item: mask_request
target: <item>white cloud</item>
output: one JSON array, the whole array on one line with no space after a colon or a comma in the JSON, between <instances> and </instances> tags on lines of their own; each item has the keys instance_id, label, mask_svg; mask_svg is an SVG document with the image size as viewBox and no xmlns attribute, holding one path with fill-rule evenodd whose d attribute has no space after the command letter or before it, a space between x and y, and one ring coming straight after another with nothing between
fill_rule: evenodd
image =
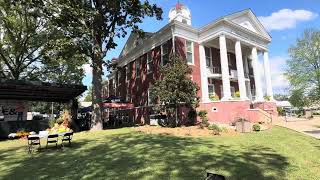
<instances>
[{"instance_id":1,"label":"white cloud","mask_svg":"<svg viewBox=\"0 0 320 180\"><path fill-rule=\"evenodd\" d=\"M272 84L273 89L274 93L281 93L286 92L289 86L289 82L287 78L285 77L284 72L285 74L286 61L286 57L278 56L274 56L276 57L271 57L269 58L270 64L270 69ZM266 84L264 72L263 61L263 57L260 56L259 59L259 69L261 69L260 73L261 75L261 80L264 91L265 93L266 91Z\"/></svg>"},{"instance_id":2,"label":"white cloud","mask_svg":"<svg viewBox=\"0 0 320 180\"><path fill-rule=\"evenodd\" d=\"M286 57L277 56L275 57L271 57L270 60L270 67L272 82L272 84L275 90L280 90L287 89L289 86L289 82L285 75L284 76L286 64Z\"/></svg>"},{"instance_id":3,"label":"white cloud","mask_svg":"<svg viewBox=\"0 0 320 180\"><path fill-rule=\"evenodd\" d=\"M312 20L318 16L318 14L307 10L297 10L285 9L281 9L280 11L274 12L269 16L263 16L259 17L259 19L262 23L269 31L274 30L281 30L288 29L296 27L297 23L300 22Z\"/></svg>"},{"instance_id":4,"label":"white cloud","mask_svg":"<svg viewBox=\"0 0 320 180\"><path fill-rule=\"evenodd\" d=\"M90 76L92 73L92 66L91 68L90 64L84 64L82 67L85 72L86 77L87 76Z\"/></svg>"}]
</instances>

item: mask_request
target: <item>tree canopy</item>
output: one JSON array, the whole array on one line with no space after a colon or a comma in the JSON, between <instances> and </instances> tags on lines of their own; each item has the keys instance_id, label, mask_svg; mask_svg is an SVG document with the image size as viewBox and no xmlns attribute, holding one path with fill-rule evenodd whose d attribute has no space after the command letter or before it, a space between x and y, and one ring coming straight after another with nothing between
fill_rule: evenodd
<instances>
[{"instance_id":1,"label":"tree canopy","mask_svg":"<svg viewBox=\"0 0 320 180\"><path fill-rule=\"evenodd\" d=\"M80 84L84 75L82 67L86 59L75 49L79 49L73 41L74 39L67 36L62 29L57 28L52 22L51 12L53 5L45 1L37 0L0 0L0 59L1 76L8 79L23 80L39 80L60 83L75 83Z\"/></svg>"},{"instance_id":2,"label":"tree canopy","mask_svg":"<svg viewBox=\"0 0 320 180\"><path fill-rule=\"evenodd\" d=\"M297 39L296 44L290 47L289 52L290 59L286 62L288 66L286 74L290 82L292 90L295 94L298 92L302 95L306 97L312 102L320 100L320 31L315 29L307 29L304 33L301 38Z\"/></svg>"},{"instance_id":3,"label":"tree canopy","mask_svg":"<svg viewBox=\"0 0 320 180\"><path fill-rule=\"evenodd\" d=\"M159 20L162 19L162 9L155 4L150 4L148 0L143 1L137 0L107 0L103 1L99 0L54 0L56 6L56 10L53 16L57 25L73 37L82 49L82 51L86 56L90 58L90 63L92 67L92 100L93 104L92 129L102 129L102 85L103 65L108 65L110 61L105 61L105 58L109 50L113 49L118 45L115 41L116 38L123 38L127 35L128 31L134 30L133 31L143 35L143 30L139 28L139 24L142 23L145 17L155 17Z\"/></svg>"},{"instance_id":4,"label":"tree canopy","mask_svg":"<svg viewBox=\"0 0 320 180\"><path fill-rule=\"evenodd\" d=\"M189 107L194 107L198 105L198 101L197 92L199 88L197 84L191 80L190 76L192 72L192 70L188 65L186 60L179 56L172 56L169 63L165 66L161 67L160 72L162 78L156 81L151 88L150 95L153 102L159 102L158 105L163 105L167 109L175 109L175 115L176 121L178 121L177 116L178 107L181 105L185 105Z\"/></svg>"}]
</instances>

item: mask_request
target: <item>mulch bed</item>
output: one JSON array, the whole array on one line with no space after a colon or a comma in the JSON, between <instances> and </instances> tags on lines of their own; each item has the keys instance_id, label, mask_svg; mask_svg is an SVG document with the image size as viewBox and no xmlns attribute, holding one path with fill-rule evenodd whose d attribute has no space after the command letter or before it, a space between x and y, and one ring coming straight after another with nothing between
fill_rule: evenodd
<instances>
[{"instance_id":1,"label":"mulch bed","mask_svg":"<svg viewBox=\"0 0 320 180\"><path fill-rule=\"evenodd\" d=\"M214 136L237 136L241 134L237 132L234 129L230 128L229 127L227 132L221 132L220 135L214 135L212 130L210 130L206 128L202 129L197 126L180 127L172 128L156 126L152 126L146 125L145 126L141 126L136 128L136 131L148 134L160 134L164 135L183 136L203 137Z\"/></svg>"}]
</instances>

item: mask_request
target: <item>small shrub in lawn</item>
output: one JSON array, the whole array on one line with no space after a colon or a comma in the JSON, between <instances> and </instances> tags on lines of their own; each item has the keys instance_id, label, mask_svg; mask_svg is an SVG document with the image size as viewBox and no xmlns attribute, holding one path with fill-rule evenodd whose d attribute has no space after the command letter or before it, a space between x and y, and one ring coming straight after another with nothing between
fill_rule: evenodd
<instances>
[{"instance_id":1,"label":"small shrub in lawn","mask_svg":"<svg viewBox=\"0 0 320 180\"><path fill-rule=\"evenodd\" d=\"M228 128L226 127L221 127L221 131L224 133L228 133Z\"/></svg>"},{"instance_id":2,"label":"small shrub in lawn","mask_svg":"<svg viewBox=\"0 0 320 180\"><path fill-rule=\"evenodd\" d=\"M261 129L260 125L258 124L254 124L252 128L253 128L253 131L260 131Z\"/></svg>"},{"instance_id":3,"label":"small shrub in lawn","mask_svg":"<svg viewBox=\"0 0 320 180\"><path fill-rule=\"evenodd\" d=\"M202 110L198 112L198 114L201 120L201 123L199 125L202 130L204 127L208 127L209 125L207 115L207 111L203 110Z\"/></svg>"},{"instance_id":4,"label":"small shrub in lawn","mask_svg":"<svg viewBox=\"0 0 320 180\"><path fill-rule=\"evenodd\" d=\"M211 129L214 135L219 135L222 131L222 130L218 125L214 124L210 125L208 128L210 131Z\"/></svg>"},{"instance_id":5,"label":"small shrub in lawn","mask_svg":"<svg viewBox=\"0 0 320 180\"><path fill-rule=\"evenodd\" d=\"M202 110L198 112L198 115L200 118L202 120L207 117L207 111L206 110Z\"/></svg>"}]
</instances>

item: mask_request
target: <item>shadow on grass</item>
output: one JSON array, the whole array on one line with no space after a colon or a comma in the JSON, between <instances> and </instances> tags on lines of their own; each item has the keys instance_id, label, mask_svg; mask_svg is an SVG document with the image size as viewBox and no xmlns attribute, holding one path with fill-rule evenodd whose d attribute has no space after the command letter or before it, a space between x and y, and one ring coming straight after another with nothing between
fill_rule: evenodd
<instances>
[{"instance_id":1,"label":"shadow on grass","mask_svg":"<svg viewBox=\"0 0 320 180\"><path fill-rule=\"evenodd\" d=\"M74 142L72 146L66 148L61 151L46 151L29 157L26 153L20 152L20 156L5 157L0 167L4 169L0 174L3 179L58 179L62 178L69 179L95 179L97 178L108 179L203 179L207 171L225 175L230 179L278 179L285 176L285 170L288 165L287 159L283 156L278 154L272 149L264 147L235 148L227 145L216 145L213 140L208 140L197 138L190 138L176 137L161 135L148 135L140 133L129 133L119 135L105 136L96 140L79 140ZM9 152L0 151L0 156L5 153L7 156Z\"/></svg>"}]
</instances>

